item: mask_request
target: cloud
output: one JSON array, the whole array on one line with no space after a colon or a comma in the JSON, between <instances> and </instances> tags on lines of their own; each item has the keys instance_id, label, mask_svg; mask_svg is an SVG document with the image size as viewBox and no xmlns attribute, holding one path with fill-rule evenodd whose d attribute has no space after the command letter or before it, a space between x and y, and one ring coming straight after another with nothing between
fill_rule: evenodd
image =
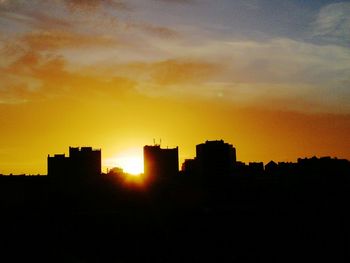
<instances>
[{"instance_id":1,"label":"cloud","mask_svg":"<svg viewBox=\"0 0 350 263\"><path fill-rule=\"evenodd\" d=\"M113 0L57 0L53 1L37 0L25 1L27 0L0 0L0 10L11 10L26 9L37 6L49 5L53 6L54 5L59 5L63 4L72 11L77 10L89 10L91 11L105 6L109 8L113 8L121 10L128 10L129 8L127 4L123 1Z\"/></svg>"},{"instance_id":2,"label":"cloud","mask_svg":"<svg viewBox=\"0 0 350 263\"><path fill-rule=\"evenodd\" d=\"M275 101L272 105L278 108L284 107L293 110L350 112L350 104L345 101L350 99L350 90L343 85L350 80L350 51L345 48L334 46L322 46L285 39L277 39L262 43L250 43L238 42L230 43L232 50L230 53L227 49L226 59L229 71L220 78L232 84L223 90L233 90L230 97L235 98L234 94L239 94L242 99L247 98L253 103L256 101ZM276 101L286 101L288 100L299 102L297 103L276 103Z\"/></svg>"},{"instance_id":3,"label":"cloud","mask_svg":"<svg viewBox=\"0 0 350 263\"><path fill-rule=\"evenodd\" d=\"M124 1L112 0L54 0L47 3L49 1L41 0L31 0L30 2L25 0L0 0L0 10L9 9L13 10L20 8L27 8L32 6L49 4L50 6L57 4L59 5L63 3L67 7L72 10L81 9L91 10L105 6L121 9L127 9L128 5Z\"/></svg>"},{"instance_id":4,"label":"cloud","mask_svg":"<svg viewBox=\"0 0 350 263\"><path fill-rule=\"evenodd\" d=\"M14 12L6 10L1 10L0 8L1 20L6 20L11 22L24 23L32 23L33 21L33 17L32 19L29 15L18 12Z\"/></svg>"},{"instance_id":5,"label":"cloud","mask_svg":"<svg viewBox=\"0 0 350 263\"><path fill-rule=\"evenodd\" d=\"M155 88L155 92L162 92L166 93L168 89L175 88L187 87L190 85L202 85L211 79L221 71L222 65L209 62L203 60L187 58L178 59L170 59L151 62L135 62L116 65L110 65L109 68L103 68L103 64L102 66L104 72L110 72L114 70L123 76L137 80L141 91L146 86Z\"/></svg>"},{"instance_id":6,"label":"cloud","mask_svg":"<svg viewBox=\"0 0 350 263\"><path fill-rule=\"evenodd\" d=\"M25 2L27 1L19 0L1 0L0 3L0 11L8 10L20 7L21 6L26 5L26 6L29 4ZM32 1L35 2L35 1L36 0Z\"/></svg>"},{"instance_id":7,"label":"cloud","mask_svg":"<svg viewBox=\"0 0 350 263\"><path fill-rule=\"evenodd\" d=\"M209 63L202 61L191 61L190 59L184 60L179 60L171 59L173 60L168 60L154 63L149 65L150 73L152 79L156 84L161 85L167 85L197 83L201 83L210 78L219 70L217 65Z\"/></svg>"},{"instance_id":8,"label":"cloud","mask_svg":"<svg viewBox=\"0 0 350 263\"><path fill-rule=\"evenodd\" d=\"M74 48L103 46L104 47L118 46L119 42L114 38L107 36L96 36L84 34L79 34L74 32L55 30L49 30L45 31L37 31L31 32L21 37L19 41L29 47L30 49L43 51L48 50L54 50L64 48Z\"/></svg>"},{"instance_id":9,"label":"cloud","mask_svg":"<svg viewBox=\"0 0 350 263\"><path fill-rule=\"evenodd\" d=\"M135 84L133 81L122 77L104 75L100 76L85 72L82 66L78 71L68 70L69 64L62 56L45 55L35 52L28 52L23 54L6 67L0 67L0 73L2 77L2 85L0 89L0 103L4 104L23 103L35 100L43 100L60 97L83 98L90 99L97 96L114 97L121 97L126 92L132 91Z\"/></svg>"},{"instance_id":10,"label":"cloud","mask_svg":"<svg viewBox=\"0 0 350 263\"><path fill-rule=\"evenodd\" d=\"M332 45L318 45L286 38L277 38L261 42L255 41L238 40L234 39L225 41L210 40L194 47L189 46L179 52L185 57L189 56L204 59L226 65L227 73L225 80L248 83L289 83L293 84L300 83L318 84L346 77L350 69L350 50L344 47Z\"/></svg>"},{"instance_id":11,"label":"cloud","mask_svg":"<svg viewBox=\"0 0 350 263\"><path fill-rule=\"evenodd\" d=\"M73 27L74 23L73 22L63 18L52 15L47 14L40 12L33 12L26 14L30 17L32 24L33 27L38 28L48 29L55 28L55 30L61 29L68 30L68 29Z\"/></svg>"},{"instance_id":12,"label":"cloud","mask_svg":"<svg viewBox=\"0 0 350 263\"><path fill-rule=\"evenodd\" d=\"M0 68L5 67L11 64L14 65L18 61L22 59L30 59L31 57L34 61L37 55L41 55L45 57L64 57L69 65L76 64L80 67L85 61L83 56L93 55L98 58L98 56L102 51L107 54L114 50L128 46L125 40L112 36L99 34L93 35L85 33L79 33L68 30L37 30L25 33L16 37L4 38L0 46L0 55L2 59L0 63ZM34 58L31 54L35 54Z\"/></svg>"},{"instance_id":13,"label":"cloud","mask_svg":"<svg viewBox=\"0 0 350 263\"><path fill-rule=\"evenodd\" d=\"M88 41L82 32L93 35L97 35L97 39L101 36L106 39L105 35L124 35L124 38L142 38L146 36L150 37L169 38L178 38L180 33L169 27L158 25L145 21L137 21L137 19L123 17L112 11L128 11L132 10L128 5L121 1L107 0L89 0L85 1L77 0L60 0L47 2L47 1L34 0L31 5L24 1L17 1L9 2L0 6L0 30L10 35L19 35L15 33L23 34L28 33L28 37L38 40L39 37L48 39L50 42L48 46L54 45L49 39L54 37L54 32L57 32L58 37L65 38L64 33L68 32L72 34L76 34L83 37L81 42ZM67 14L66 9L67 7L72 13ZM89 18L86 17L85 11L89 12ZM59 39L60 43L64 39ZM131 35L126 36L127 32Z\"/></svg>"},{"instance_id":14,"label":"cloud","mask_svg":"<svg viewBox=\"0 0 350 263\"><path fill-rule=\"evenodd\" d=\"M178 32L175 30L171 28L162 26L158 26L147 23L131 23L126 25L126 27L128 27L153 35L163 38L177 38L180 36Z\"/></svg>"},{"instance_id":15,"label":"cloud","mask_svg":"<svg viewBox=\"0 0 350 263\"><path fill-rule=\"evenodd\" d=\"M111 8L119 10L130 10L129 6L124 2L123 1L105 0L63 0L63 1L68 8L72 11L97 11L95 10L99 8L106 7Z\"/></svg>"},{"instance_id":16,"label":"cloud","mask_svg":"<svg viewBox=\"0 0 350 263\"><path fill-rule=\"evenodd\" d=\"M313 24L313 31L312 35L315 37L318 37L325 40L337 43L342 43L348 45L350 41L350 2L342 2L328 5L322 8L318 14Z\"/></svg>"},{"instance_id":17,"label":"cloud","mask_svg":"<svg viewBox=\"0 0 350 263\"><path fill-rule=\"evenodd\" d=\"M177 96L181 94L186 97L194 96L207 98L228 100L241 105L267 104L266 106L291 110L336 112L350 112L350 91L348 87L350 80L350 50L344 47L333 45L318 45L286 38L277 38L261 42L232 39L227 41L213 40L204 40L199 44L194 45L186 43L174 44L164 43L174 59L169 59L149 64L141 69L136 63L130 70L138 73L134 74L140 78L140 84L146 91L153 94L157 93L163 96ZM287 101L294 101L294 103L282 103ZM166 48L160 45L159 50Z\"/></svg>"},{"instance_id":18,"label":"cloud","mask_svg":"<svg viewBox=\"0 0 350 263\"><path fill-rule=\"evenodd\" d=\"M194 0L156 0L154 1L166 2L164 3L179 4L186 4L193 3L196 1Z\"/></svg>"},{"instance_id":19,"label":"cloud","mask_svg":"<svg viewBox=\"0 0 350 263\"><path fill-rule=\"evenodd\" d=\"M11 8L1 9L7 20L23 24L25 28L5 40L6 33L0 34L2 47L0 66L6 77L7 92L10 83L23 95L26 86L30 91L29 95L42 87L54 87L58 90L79 86L79 81L89 86L95 82L94 86L107 85L102 80L114 77L126 79L133 82L143 94L160 94L164 96L178 96L222 99L243 105L268 102L276 108L291 107L304 110L308 108L350 112L350 93L349 89L350 77L350 49L334 44L320 45L284 38L276 38L259 41L235 38L226 35L224 39L214 38L195 30L183 31L181 35L173 28L138 20L137 17L127 18L119 15L114 21L115 13L109 13L106 7L114 3L123 3L118 1L69 1L72 9L90 9L98 12L87 15L79 12L67 13L67 2L57 0L45 5L59 3L60 8L56 13L49 9L28 9L15 12ZM344 39L348 19L343 11L348 9L348 4L342 3L326 6L320 12L314 25L316 37ZM194 38L190 35L194 32L199 33ZM55 94L55 90L51 89L50 94ZM186 1L169 1L165 2L185 2ZM13 1L18 4L27 2ZM294 101L294 103L283 103L287 101ZM110 27L104 26L111 22Z\"/></svg>"},{"instance_id":20,"label":"cloud","mask_svg":"<svg viewBox=\"0 0 350 263\"><path fill-rule=\"evenodd\" d=\"M0 68L0 72L2 73L2 80L5 80L2 87L2 92L0 96L2 103L24 102L35 99L43 98L61 93L62 89L58 87L60 85L70 78L70 74L65 70L65 62L63 58L59 57L54 57L44 56L34 52L28 52L21 55L6 67Z\"/></svg>"},{"instance_id":21,"label":"cloud","mask_svg":"<svg viewBox=\"0 0 350 263\"><path fill-rule=\"evenodd\" d=\"M116 18L111 13L111 11L127 11L131 10L126 3L120 1L108 0L86 0L82 1L74 0L61 0L49 1L39 0L27 1L13 0L0 4L0 26L2 22L12 26L12 30L17 31L19 26L22 32L24 28L28 31L28 27L39 28L65 28L69 27L74 28L80 25L89 26L96 25L97 21L99 27L104 28L108 25L115 25ZM85 12L89 12L89 19L87 19ZM13 28L14 23L18 24ZM66 10L70 11L68 14Z\"/></svg>"}]
</instances>

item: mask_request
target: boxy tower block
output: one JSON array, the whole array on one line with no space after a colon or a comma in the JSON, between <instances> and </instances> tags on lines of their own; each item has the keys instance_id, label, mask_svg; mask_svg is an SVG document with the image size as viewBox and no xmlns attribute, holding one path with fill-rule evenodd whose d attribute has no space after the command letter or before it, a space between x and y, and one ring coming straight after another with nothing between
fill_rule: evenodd
<instances>
[{"instance_id":1,"label":"boxy tower block","mask_svg":"<svg viewBox=\"0 0 350 263\"><path fill-rule=\"evenodd\" d=\"M144 170L145 176L153 180L164 180L172 178L178 175L179 169L178 147L170 149L162 149L159 144L152 146L144 146Z\"/></svg>"},{"instance_id":2,"label":"boxy tower block","mask_svg":"<svg viewBox=\"0 0 350 263\"><path fill-rule=\"evenodd\" d=\"M207 141L203 143L196 146L196 158L198 166L199 172L202 176L224 176L229 175L232 173L234 166L236 162L236 149L230 144L226 143L222 140L216 140L214 141Z\"/></svg>"},{"instance_id":3,"label":"boxy tower block","mask_svg":"<svg viewBox=\"0 0 350 263\"><path fill-rule=\"evenodd\" d=\"M62 180L67 179L72 180L80 178L90 178L95 177L101 174L101 149L96 150L89 147L69 147L69 157L67 157L63 154L56 154L53 156L48 155L48 176L58 179Z\"/></svg>"}]
</instances>

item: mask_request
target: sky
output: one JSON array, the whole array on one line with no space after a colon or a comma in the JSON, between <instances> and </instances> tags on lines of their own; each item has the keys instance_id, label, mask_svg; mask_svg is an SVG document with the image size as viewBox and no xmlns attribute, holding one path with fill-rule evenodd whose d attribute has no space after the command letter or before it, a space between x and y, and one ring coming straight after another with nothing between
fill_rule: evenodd
<instances>
[{"instance_id":1,"label":"sky","mask_svg":"<svg viewBox=\"0 0 350 263\"><path fill-rule=\"evenodd\" d=\"M117 159L142 157L142 147L161 140L163 148L179 146L180 162L195 155L195 145L208 140L223 139L236 147L238 161L296 161L297 157L328 156L350 159L350 1L254 0L75 0L0 0L0 173L46 174L46 154L67 153L69 146L90 146L102 149L103 167L119 166Z\"/></svg>"}]
</instances>

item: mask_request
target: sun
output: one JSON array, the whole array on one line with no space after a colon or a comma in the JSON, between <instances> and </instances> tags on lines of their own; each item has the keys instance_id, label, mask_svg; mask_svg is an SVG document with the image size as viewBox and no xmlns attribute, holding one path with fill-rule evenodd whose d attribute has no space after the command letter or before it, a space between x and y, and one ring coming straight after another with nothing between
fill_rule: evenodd
<instances>
[{"instance_id":1,"label":"sun","mask_svg":"<svg viewBox=\"0 0 350 263\"><path fill-rule=\"evenodd\" d=\"M143 173L144 172L144 168L143 159L139 157L135 156L123 156L121 157L117 157L116 160L116 165L121 168L122 168L124 172L133 175L139 175Z\"/></svg>"}]
</instances>

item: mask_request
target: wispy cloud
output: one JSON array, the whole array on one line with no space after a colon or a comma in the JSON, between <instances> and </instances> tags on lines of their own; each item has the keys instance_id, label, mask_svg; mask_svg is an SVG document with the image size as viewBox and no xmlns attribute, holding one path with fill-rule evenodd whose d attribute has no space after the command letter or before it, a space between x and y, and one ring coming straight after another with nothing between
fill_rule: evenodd
<instances>
[{"instance_id":1,"label":"wispy cloud","mask_svg":"<svg viewBox=\"0 0 350 263\"><path fill-rule=\"evenodd\" d=\"M232 39L227 41L211 40L195 46L171 47L168 48L173 51L172 56L176 59L164 60L141 67L134 64L130 71L138 72L134 78L141 78L139 84L148 92L152 92L152 86L158 94L173 96L179 95L218 98L230 100L243 105L256 104L262 105L270 101L269 107L283 108L291 110L350 112L350 91L346 88L350 80L350 51L346 48L333 45L324 46L283 38L278 38L262 42ZM283 103L283 101L294 101L299 103Z\"/></svg>"},{"instance_id":2,"label":"wispy cloud","mask_svg":"<svg viewBox=\"0 0 350 263\"><path fill-rule=\"evenodd\" d=\"M12 10L27 9L31 7L60 5L63 4L72 11L76 10L76 11L80 10L91 11L102 7L113 8L121 10L127 10L130 8L125 1L117 0L56 0L52 1L38 0L33 0L29 1L23 0L0 0L0 10Z\"/></svg>"},{"instance_id":3,"label":"wispy cloud","mask_svg":"<svg viewBox=\"0 0 350 263\"><path fill-rule=\"evenodd\" d=\"M86 73L82 67L77 71L68 70L69 63L63 57L43 55L35 52L29 52L20 56L6 67L1 67L0 72L2 79L2 85L0 89L0 104L24 103L30 101L48 99L57 97L84 98L89 98L100 95L107 96L122 96L124 92L132 90L134 86L134 82L126 78L113 76L100 76Z\"/></svg>"},{"instance_id":4,"label":"wispy cloud","mask_svg":"<svg viewBox=\"0 0 350 263\"><path fill-rule=\"evenodd\" d=\"M209 79L214 75L220 70L220 66L218 65L203 61L198 60L184 59L172 59L149 64L147 66L152 82L160 86L185 84L199 84L204 82Z\"/></svg>"},{"instance_id":5,"label":"wispy cloud","mask_svg":"<svg viewBox=\"0 0 350 263\"><path fill-rule=\"evenodd\" d=\"M64 86L68 87L79 86L72 76L84 83L116 77L132 81L139 91L147 95L177 96L222 99L244 105L271 102L269 106L279 108L287 107L294 110L317 110L350 112L350 93L348 88L350 81L350 49L343 45L310 43L285 37L281 38L264 35L261 41L227 35L213 37L209 34L203 34L203 29L198 25L187 31L176 31L177 24L165 24L150 19L135 12L135 17L108 11L109 6L117 5L115 10L123 10L125 1L58 1L53 1L59 8L56 13L50 9L20 8L15 12L13 8L17 5L24 5L26 1L4 2L2 12L8 21L14 21L30 27L25 30L19 31L7 40L0 34L2 42L2 59L0 66L3 74L6 74L6 93L11 87L15 90L14 97L24 93L25 85L29 91L25 97L42 87L54 87L59 91ZM349 35L348 3L339 3L324 7L320 12L314 24L314 37L339 39L344 42ZM193 1L156 0L174 3L189 3ZM86 16L85 10L93 12ZM49 81L60 83L50 85ZM292 100L295 103L284 103ZM4 92L1 96L6 97Z\"/></svg>"},{"instance_id":6,"label":"wispy cloud","mask_svg":"<svg viewBox=\"0 0 350 263\"><path fill-rule=\"evenodd\" d=\"M313 36L337 43L341 43L349 46L350 40L350 2L342 2L328 5L322 8L318 14L314 23L313 24Z\"/></svg>"},{"instance_id":7,"label":"wispy cloud","mask_svg":"<svg viewBox=\"0 0 350 263\"><path fill-rule=\"evenodd\" d=\"M168 3L175 4L186 4L193 3L197 0L153 0L156 1Z\"/></svg>"},{"instance_id":8,"label":"wispy cloud","mask_svg":"<svg viewBox=\"0 0 350 263\"><path fill-rule=\"evenodd\" d=\"M127 26L125 27L129 27L133 29L139 30L146 33L163 38L178 38L180 35L177 31L173 29L168 27L162 26L153 25L148 23L139 23L133 22L125 25Z\"/></svg>"},{"instance_id":9,"label":"wispy cloud","mask_svg":"<svg viewBox=\"0 0 350 263\"><path fill-rule=\"evenodd\" d=\"M80 34L67 31L53 30L49 30L47 31L39 31L31 32L21 37L19 41L27 45L30 49L43 51L48 50L52 50L64 48L77 48L93 46L102 46L106 48L109 46L118 46L119 43L116 39L109 36L95 36L84 34Z\"/></svg>"},{"instance_id":10,"label":"wispy cloud","mask_svg":"<svg viewBox=\"0 0 350 263\"><path fill-rule=\"evenodd\" d=\"M111 8L119 10L130 10L130 8L124 1L108 0L63 0L63 1L69 9L69 10L74 11L96 11L96 9L105 7L106 8Z\"/></svg>"},{"instance_id":11,"label":"wispy cloud","mask_svg":"<svg viewBox=\"0 0 350 263\"><path fill-rule=\"evenodd\" d=\"M133 9L123 1L109 0L89 0L85 1L79 0L58 0L49 2L40 0L33 0L30 5L25 1L16 0L5 2L0 5L0 32L3 30L12 35L25 32L36 32L40 30L53 31L63 31L76 32L77 35L83 35L82 32L89 33L98 37L100 35L115 35L129 33L134 35L141 34L149 35L150 37L169 38L179 37L179 33L175 29L159 24L155 24L142 20L135 19L127 15L123 16L122 14ZM88 17L84 12L89 12ZM3 28L1 25L3 20Z\"/></svg>"}]
</instances>

